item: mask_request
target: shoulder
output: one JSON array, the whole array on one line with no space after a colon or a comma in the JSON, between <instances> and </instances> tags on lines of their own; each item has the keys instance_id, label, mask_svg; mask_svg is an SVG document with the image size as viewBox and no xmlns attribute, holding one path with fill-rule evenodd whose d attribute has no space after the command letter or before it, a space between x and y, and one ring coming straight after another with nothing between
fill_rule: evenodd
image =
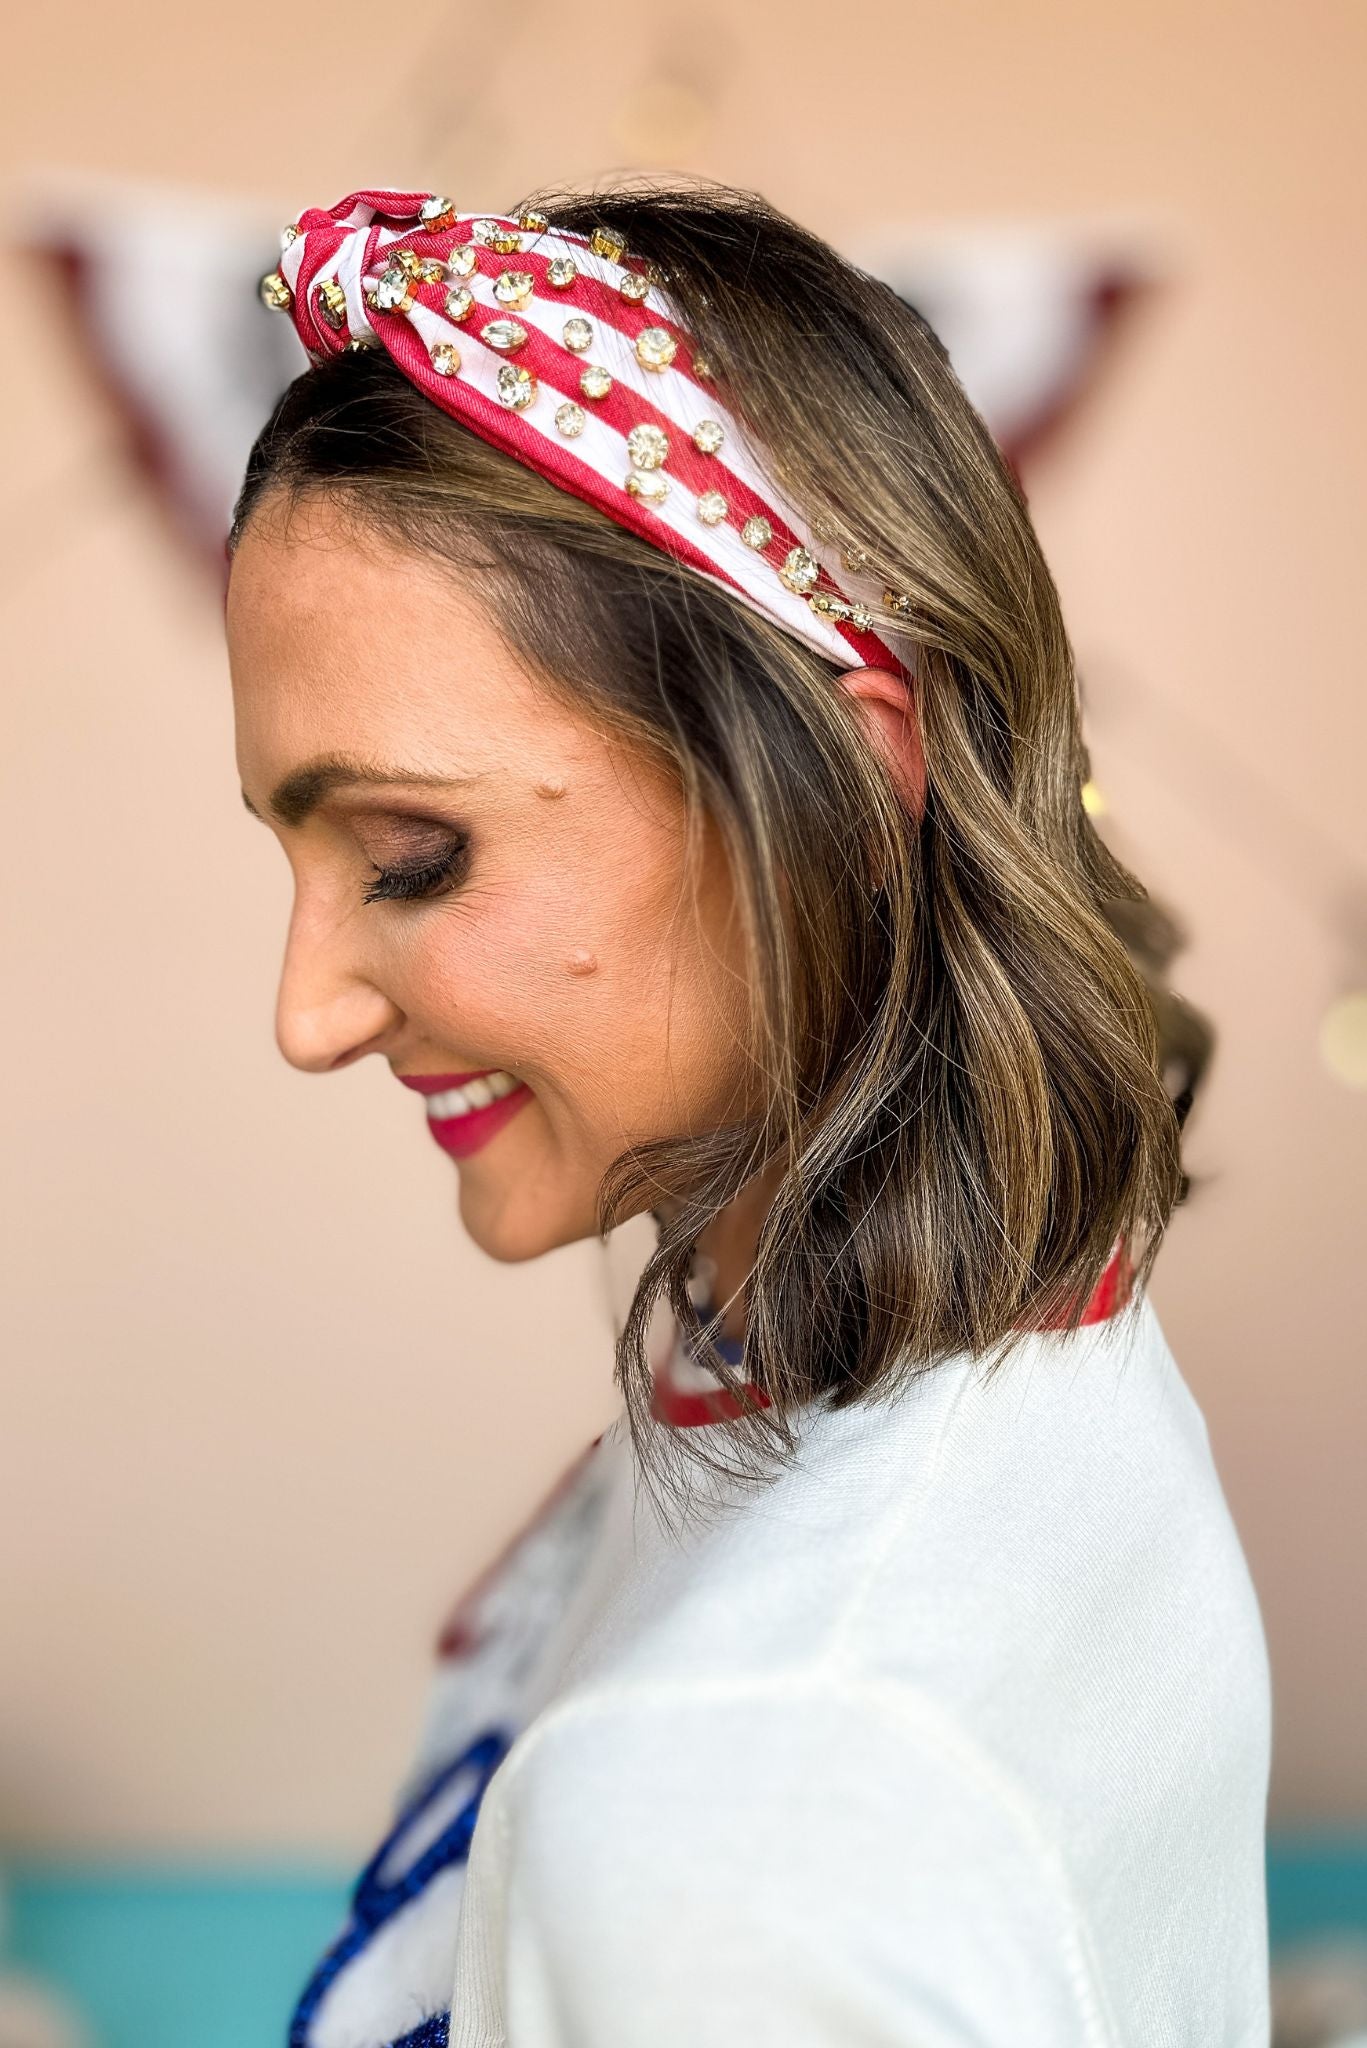
<instances>
[{"instance_id":1,"label":"shoulder","mask_svg":"<svg viewBox=\"0 0 1367 2048\"><path fill-rule=\"evenodd\" d=\"M555 1982L567 2037L602 2044L697 2042L700 2022L726 2012L730 2038L784 2043L851 2038L944 2042L978 2039L1108 2042L1083 1921L1063 1864L1022 1796L932 1703L833 1676L789 1678L634 1687L577 1698L547 1715L514 1751L496 1782L496 1828L506 1863L506 1937L533 1966L530 1980Z\"/></svg>"}]
</instances>

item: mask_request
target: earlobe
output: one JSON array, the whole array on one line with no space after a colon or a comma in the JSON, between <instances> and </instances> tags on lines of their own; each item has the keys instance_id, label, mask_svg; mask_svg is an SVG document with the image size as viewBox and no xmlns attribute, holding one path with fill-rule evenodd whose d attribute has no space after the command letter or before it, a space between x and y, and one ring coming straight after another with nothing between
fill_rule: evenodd
<instances>
[{"instance_id":1,"label":"earlobe","mask_svg":"<svg viewBox=\"0 0 1367 2048\"><path fill-rule=\"evenodd\" d=\"M866 668L849 672L840 678L841 686L855 702L870 739L887 766L901 798L914 817L921 817L925 803L925 766L914 688L911 678L881 669Z\"/></svg>"}]
</instances>

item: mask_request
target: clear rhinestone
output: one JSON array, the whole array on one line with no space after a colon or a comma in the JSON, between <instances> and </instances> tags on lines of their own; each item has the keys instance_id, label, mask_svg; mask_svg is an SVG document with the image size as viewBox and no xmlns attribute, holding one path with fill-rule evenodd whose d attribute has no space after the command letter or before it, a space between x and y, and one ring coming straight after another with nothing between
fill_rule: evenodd
<instances>
[{"instance_id":1,"label":"clear rhinestone","mask_svg":"<svg viewBox=\"0 0 1367 2048\"><path fill-rule=\"evenodd\" d=\"M849 623L858 631L867 632L872 630L874 626L874 616L869 608L861 604L852 604L849 611Z\"/></svg>"},{"instance_id":2,"label":"clear rhinestone","mask_svg":"<svg viewBox=\"0 0 1367 2048\"><path fill-rule=\"evenodd\" d=\"M762 550L768 547L773 537L773 530L769 521L761 515L751 515L744 523L741 529L741 539L748 546L757 550Z\"/></svg>"},{"instance_id":3,"label":"clear rhinestone","mask_svg":"<svg viewBox=\"0 0 1367 2048\"><path fill-rule=\"evenodd\" d=\"M347 325L347 303L344 289L334 280L324 280L316 286L315 297L320 313L327 324L338 332Z\"/></svg>"},{"instance_id":4,"label":"clear rhinestone","mask_svg":"<svg viewBox=\"0 0 1367 2048\"><path fill-rule=\"evenodd\" d=\"M425 228L434 230L448 227L453 224L455 216L455 208L452 201L442 195L433 195L424 200L419 209L419 220Z\"/></svg>"},{"instance_id":5,"label":"clear rhinestone","mask_svg":"<svg viewBox=\"0 0 1367 2048\"><path fill-rule=\"evenodd\" d=\"M412 304L410 281L401 269L393 268L385 272L375 287L375 304L381 310L408 310Z\"/></svg>"},{"instance_id":6,"label":"clear rhinestone","mask_svg":"<svg viewBox=\"0 0 1367 2048\"><path fill-rule=\"evenodd\" d=\"M669 480L657 471L633 470L626 479L625 487L628 493L634 497L653 504L659 504L668 496Z\"/></svg>"},{"instance_id":7,"label":"clear rhinestone","mask_svg":"<svg viewBox=\"0 0 1367 2048\"><path fill-rule=\"evenodd\" d=\"M635 349L638 361L646 368L659 371L663 370L671 364L677 352L677 344L672 334L665 328L653 326L643 330L636 338Z\"/></svg>"},{"instance_id":8,"label":"clear rhinestone","mask_svg":"<svg viewBox=\"0 0 1367 2048\"><path fill-rule=\"evenodd\" d=\"M528 338L527 329L518 322L506 319L495 319L485 325L481 331L481 339L489 346L502 353L511 354L524 346Z\"/></svg>"},{"instance_id":9,"label":"clear rhinestone","mask_svg":"<svg viewBox=\"0 0 1367 2048\"><path fill-rule=\"evenodd\" d=\"M511 409L524 412L537 397L538 387L536 378L525 368L508 363L499 365L497 376L497 394L500 403Z\"/></svg>"},{"instance_id":10,"label":"clear rhinestone","mask_svg":"<svg viewBox=\"0 0 1367 2048\"><path fill-rule=\"evenodd\" d=\"M474 222L471 229L472 238L478 243L501 254L515 254L521 247L520 235L497 220L491 219L481 219Z\"/></svg>"},{"instance_id":11,"label":"clear rhinestone","mask_svg":"<svg viewBox=\"0 0 1367 2048\"><path fill-rule=\"evenodd\" d=\"M464 322L469 316L475 305L474 297L468 287L461 285L448 290L445 300L445 309L448 319L457 324Z\"/></svg>"},{"instance_id":12,"label":"clear rhinestone","mask_svg":"<svg viewBox=\"0 0 1367 2048\"><path fill-rule=\"evenodd\" d=\"M844 621L848 619L852 608L848 602L827 592L818 592L808 597L809 606L815 613L836 621Z\"/></svg>"},{"instance_id":13,"label":"clear rhinestone","mask_svg":"<svg viewBox=\"0 0 1367 2048\"><path fill-rule=\"evenodd\" d=\"M580 387L582 394L591 399L600 399L606 397L612 388L612 379L608 372L600 366L588 363L580 374Z\"/></svg>"},{"instance_id":14,"label":"clear rhinestone","mask_svg":"<svg viewBox=\"0 0 1367 2048\"><path fill-rule=\"evenodd\" d=\"M508 270L503 272L496 278L493 289L495 297L499 304L512 310L518 310L525 306L533 295L535 280L531 273L523 271Z\"/></svg>"},{"instance_id":15,"label":"clear rhinestone","mask_svg":"<svg viewBox=\"0 0 1367 2048\"><path fill-rule=\"evenodd\" d=\"M704 455L715 455L723 444L725 437L724 430L720 423L711 419L705 419L698 422L693 431L692 437L695 447Z\"/></svg>"},{"instance_id":16,"label":"clear rhinestone","mask_svg":"<svg viewBox=\"0 0 1367 2048\"><path fill-rule=\"evenodd\" d=\"M912 611L911 598L890 588L885 588L882 595L882 601L885 608L893 614L904 615Z\"/></svg>"},{"instance_id":17,"label":"clear rhinestone","mask_svg":"<svg viewBox=\"0 0 1367 2048\"><path fill-rule=\"evenodd\" d=\"M582 353L592 345L593 337L593 328L591 322L584 317L576 316L566 321L563 330L564 345L573 352Z\"/></svg>"},{"instance_id":18,"label":"clear rhinestone","mask_svg":"<svg viewBox=\"0 0 1367 2048\"><path fill-rule=\"evenodd\" d=\"M669 437L654 424L642 423L633 428L627 436L627 451L634 468L651 472L661 467L667 458L669 451Z\"/></svg>"},{"instance_id":19,"label":"clear rhinestone","mask_svg":"<svg viewBox=\"0 0 1367 2048\"><path fill-rule=\"evenodd\" d=\"M620 263L625 253L626 246L625 239L615 231L602 227L597 227L591 232L590 245L594 254L609 261Z\"/></svg>"},{"instance_id":20,"label":"clear rhinestone","mask_svg":"<svg viewBox=\"0 0 1367 2048\"><path fill-rule=\"evenodd\" d=\"M572 401L566 401L557 408L554 418L557 430L566 438L574 438L581 434L586 423L587 416L582 407Z\"/></svg>"},{"instance_id":21,"label":"clear rhinestone","mask_svg":"<svg viewBox=\"0 0 1367 2048\"><path fill-rule=\"evenodd\" d=\"M391 247L387 252L388 266L400 268L410 278L417 278L421 272L421 260L411 248L403 247Z\"/></svg>"},{"instance_id":22,"label":"clear rhinestone","mask_svg":"<svg viewBox=\"0 0 1367 2048\"><path fill-rule=\"evenodd\" d=\"M455 247L450 251L446 260L448 269L452 276L460 278L468 277L475 272L478 262L478 252L474 243L468 242Z\"/></svg>"},{"instance_id":23,"label":"clear rhinestone","mask_svg":"<svg viewBox=\"0 0 1367 2048\"><path fill-rule=\"evenodd\" d=\"M692 363L693 374L699 381L711 381L714 375L710 360L704 355L695 353Z\"/></svg>"},{"instance_id":24,"label":"clear rhinestone","mask_svg":"<svg viewBox=\"0 0 1367 2048\"><path fill-rule=\"evenodd\" d=\"M421 260L416 274L423 283L440 284L445 280L445 265L437 259L430 258Z\"/></svg>"},{"instance_id":25,"label":"clear rhinestone","mask_svg":"<svg viewBox=\"0 0 1367 2048\"><path fill-rule=\"evenodd\" d=\"M555 289L565 289L573 284L578 274L577 265L571 257L562 255L552 258L547 265L547 280Z\"/></svg>"},{"instance_id":26,"label":"clear rhinestone","mask_svg":"<svg viewBox=\"0 0 1367 2048\"><path fill-rule=\"evenodd\" d=\"M461 363L459 351L452 343L440 342L432 345L430 352L433 368L443 376L451 376L459 371Z\"/></svg>"},{"instance_id":27,"label":"clear rhinestone","mask_svg":"<svg viewBox=\"0 0 1367 2048\"><path fill-rule=\"evenodd\" d=\"M281 231L281 245L282 253L289 248L298 237L301 231L297 223L290 223Z\"/></svg>"},{"instance_id":28,"label":"clear rhinestone","mask_svg":"<svg viewBox=\"0 0 1367 2048\"><path fill-rule=\"evenodd\" d=\"M790 550L779 569L780 578L787 588L800 595L805 595L811 590L819 578L820 572L819 566L806 548L799 545Z\"/></svg>"},{"instance_id":29,"label":"clear rhinestone","mask_svg":"<svg viewBox=\"0 0 1367 2048\"><path fill-rule=\"evenodd\" d=\"M292 303L292 294L290 288L283 277L277 270L262 277L259 286L260 298L269 309L279 311L288 311Z\"/></svg>"},{"instance_id":30,"label":"clear rhinestone","mask_svg":"<svg viewBox=\"0 0 1367 2048\"><path fill-rule=\"evenodd\" d=\"M726 498L718 491L712 490L701 495L697 502L697 515L702 522L710 526L718 525L726 519L729 508Z\"/></svg>"},{"instance_id":31,"label":"clear rhinestone","mask_svg":"<svg viewBox=\"0 0 1367 2048\"><path fill-rule=\"evenodd\" d=\"M640 272L628 271L623 276L619 285L620 296L630 303L638 304L645 300L651 288L651 280Z\"/></svg>"},{"instance_id":32,"label":"clear rhinestone","mask_svg":"<svg viewBox=\"0 0 1367 2048\"><path fill-rule=\"evenodd\" d=\"M842 560L846 570L857 571L867 568L870 563L870 557L866 551L858 547L853 547L842 550Z\"/></svg>"},{"instance_id":33,"label":"clear rhinestone","mask_svg":"<svg viewBox=\"0 0 1367 2048\"><path fill-rule=\"evenodd\" d=\"M549 221L545 215L536 210L528 209L519 213L517 217L518 225L524 232L537 235L545 233L549 227Z\"/></svg>"}]
</instances>

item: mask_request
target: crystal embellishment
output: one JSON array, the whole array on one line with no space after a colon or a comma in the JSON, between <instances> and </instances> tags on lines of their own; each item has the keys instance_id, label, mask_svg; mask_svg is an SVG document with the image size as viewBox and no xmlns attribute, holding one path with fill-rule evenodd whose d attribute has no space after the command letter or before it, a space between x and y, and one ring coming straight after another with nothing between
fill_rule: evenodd
<instances>
[{"instance_id":1,"label":"crystal embellishment","mask_svg":"<svg viewBox=\"0 0 1367 2048\"><path fill-rule=\"evenodd\" d=\"M705 419L698 422L693 431L692 437L694 445L704 455L715 455L723 445L725 437L724 430L720 423L711 419Z\"/></svg>"},{"instance_id":2,"label":"crystal embellishment","mask_svg":"<svg viewBox=\"0 0 1367 2048\"><path fill-rule=\"evenodd\" d=\"M434 369L442 376L450 376L456 374L460 368L461 360L459 352L455 345L447 342L440 342L432 345L430 355Z\"/></svg>"},{"instance_id":3,"label":"crystal embellishment","mask_svg":"<svg viewBox=\"0 0 1367 2048\"><path fill-rule=\"evenodd\" d=\"M382 311L408 311L413 303L410 281L402 269L396 267L386 271L375 286L375 306Z\"/></svg>"},{"instance_id":4,"label":"crystal embellishment","mask_svg":"<svg viewBox=\"0 0 1367 2048\"><path fill-rule=\"evenodd\" d=\"M627 477L625 485L628 494L645 502L659 504L667 497L669 486L668 479L657 471L633 470Z\"/></svg>"},{"instance_id":5,"label":"crystal embellishment","mask_svg":"<svg viewBox=\"0 0 1367 2048\"><path fill-rule=\"evenodd\" d=\"M639 304L646 299L651 287L651 280L641 272L627 271L623 276L619 285L620 296L629 303Z\"/></svg>"},{"instance_id":6,"label":"crystal embellishment","mask_svg":"<svg viewBox=\"0 0 1367 2048\"><path fill-rule=\"evenodd\" d=\"M554 418L556 427L560 434L566 438L574 438L581 434L587 421L587 416L582 407L572 401L566 401L557 408Z\"/></svg>"},{"instance_id":7,"label":"crystal embellishment","mask_svg":"<svg viewBox=\"0 0 1367 2048\"><path fill-rule=\"evenodd\" d=\"M316 285L315 298L320 313L325 322L336 331L341 331L347 325L347 307L345 291L335 280L325 280Z\"/></svg>"},{"instance_id":8,"label":"crystal embellishment","mask_svg":"<svg viewBox=\"0 0 1367 2048\"><path fill-rule=\"evenodd\" d=\"M546 277L549 284L554 288L563 290L573 284L578 274L577 266L572 257L562 255L551 258L547 265Z\"/></svg>"},{"instance_id":9,"label":"crystal embellishment","mask_svg":"<svg viewBox=\"0 0 1367 2048\"><path fill-rule=\"evenodd\" d=\"M760 515L751 515L744 523L740 531L740 536L744 544L760 552L768 547L773 537L773 529L768 519Z\"/></svg>"},{"instance_id":10,"label":"crystal embellishment","mask_svg":"<svg viewBox=\"0 0 1367 2048\"><path fill-rule=\"evenodd\" d=\"M589 320L581 316L575 316L566 321L563 330L564 345L574 353L583 353L593 344L593 327Z\"/></svg>"},{"instance_id":11,"label":"crystal embellishment","mask_svg":"<svg viewBox=\"0 0 1367 2048\"><path fill-rule=\"evenodd\" d=\"M528 209L517 214L518 227L526 233L539 235L549 231L549 221L545 215L533 209Z\"/></svg>"},{"instance_id":12,"label":"crystal embellishment","mask_svg":"<svg viewBox=\"0 0 1367 2048\"><path fill-rule=\"evenodd\" d=\"M460 324L468 318L475 305L473 294L465 285L459 285L448 291L445 300L445 311L447 316L453 323Z\"/></svg>"},{"instance_id":13,"label":"crystal embellishment","mask_svg":"<svg viewBox=\"0 0 1367 2048\"><path fill-rule=\"evenodd\" d=\"M583 395L591 399L600 399L606 397L612 388L612 379L607 370L596 364L587 364L580 374L580 388Z\"/></svg>"},{"instance_id":14,"label":"crystal embellishment","mask_svg":"<svg viewBox=\"0 0 1367 2048\"><path fill-rule=\"evenodd\" d=\"M779 576L785 586L799 595L806 595L818 581L820 573L819 565L805 547L799 545L790 550L779 569Z\"/></svg>"},{"instance_id":15,"label":"crystal embellishment","mask_svg":"<svg viewBox=\"0 0 1367 2048\"><path fill-rule=\"evenodd\" d=\"M497 376L497 395L500 403L506 407L520 412L526 410L535 400L538 390L537 380L528 369L508 363L499 365Z\"/></svg>"},{"instance_id":16,"label":"crystal embellishment","mask_svg":"<svg viewBox=\"0 0 1367 2048\"><path fill-rule=\"evenodd\" d=\"M478 262L478 251L473 243L467 242L453 248L449 253L446 260L448 270L453 277L462 278L470 276L475 272Z\"/></svg>"},{"instance_id":17,"label":"crystal embellishment","mask_svg":"<svg viewBox=\"0 0 1367 2048\"><path fill-rule=\"evenodd\" d=\"M669 443L667 435L658 427L649 423L641 423L632 429L627 438L627 451L631 462L637 470L652 471L659 469L668 457Z\"/></svg>"},{"instance_id":18,"label":"crystal embellishment","mask_svg":"<svg viewBox=\"0 0 1367 2048\"><path fill-rule=\"evenodd\" d=\"M697 501L697 515L702 522L709 526L719 525L726 519L729 508L726 498L718 491L712 490L702 494Z\"/></svg>"},{"instance_id":19,"label":"crystal embellishment","mask_svg":"<svg viewBox=\"0 0 1367 2048\"><path fill-rule=\"evenodd\" d=\"M603 227L596 227L591 234L590 243L593 253L601 258L617 263L622 261L626 247L625 239L616 231Z\"/></svg>"},{"instance_id":20,"label":"crystal embellishment","mask_svg":"<svg viewBox=\"0 0 1367 2048\"><path fill-rule=\"evenodd\" d=\"M520 234L496 220L486 218L474 221L471 230L472 238L478 243L501 254L514 254L522 247Z\"/></svg>"},{"instance_id":21,"label":"crystal embellishment","mask_svg":"<svg viewBox=\"0 0 1367 2048\"><path fill-rule=\"evenodd\" d=\"M496 278L493 289L495 297L499 304L511 310L518 310L525 306L533 295L535 281L531 273L517 270L506 270Z\"/></svg>"},{"instance_id":22,"label":"crystal embellishment","mask_svg":"<svg viewBox=\"0 0 1367 2048\"><path fill-rule=\"evenodd\" d=\"M418 216L421 225L427 230L441 230L454 224L456 212L453 202L442 195L432 195L423 201Z\"/></svg>"},{"instance_id":23,"label":"crystal embellishment","mask_svg":"<svg viewBox=\"0 0 1367 2048\"><path fill-rule=\"evenodd\" d=\"M292 303L292 294L289 286L278 270L264 275L260 281L259 290L262 301L271 311L288 311Z\"/></svg>"},{"instance_id":24,"label":"crystal embellishment","mask_svg":"<svg viewBox=\"0 0 1367 2048\"><path fill-rule=\"evenodd\" d=\"M481 332L481 338L487 345L503 354L512 354L524 346L528 338L527 329L518 322L508 319L495 319L484 326Z\"/></svg>"},{"instance_id":25,"label":"crystal embellishment","mask_svg":"<svg viewBox=\"0 0 1367 2048\"><path fill-rule=\"evenodd\" d=\"M672 334L665 328L654 326L642 330L636 339L635 350L638 361L646 368L657 371L663 371L672 363L677 352L677 344Z\"/></svg>"}]
</instances>

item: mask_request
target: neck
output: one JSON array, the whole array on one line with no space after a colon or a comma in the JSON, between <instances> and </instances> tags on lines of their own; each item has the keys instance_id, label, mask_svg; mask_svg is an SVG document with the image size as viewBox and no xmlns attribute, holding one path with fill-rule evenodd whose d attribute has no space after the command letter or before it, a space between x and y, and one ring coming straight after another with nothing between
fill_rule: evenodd
<instances>
[{"instance_id":1,"label":"neck","mask_svg":"<svg viewBox=\"0 0 1367 2048\"><path fill-rule=\"evenodd\" d=\"M716 1275L712 1293L712 1307L724 1309L721 1326L722 1336L739 1343L744 1337L747 1286L754 1266L759 1233L783 1174L780 1165L774 1164L758 1176L698 1235L697 1250L712 1263Z\"/></svg>"}]
</instances>

